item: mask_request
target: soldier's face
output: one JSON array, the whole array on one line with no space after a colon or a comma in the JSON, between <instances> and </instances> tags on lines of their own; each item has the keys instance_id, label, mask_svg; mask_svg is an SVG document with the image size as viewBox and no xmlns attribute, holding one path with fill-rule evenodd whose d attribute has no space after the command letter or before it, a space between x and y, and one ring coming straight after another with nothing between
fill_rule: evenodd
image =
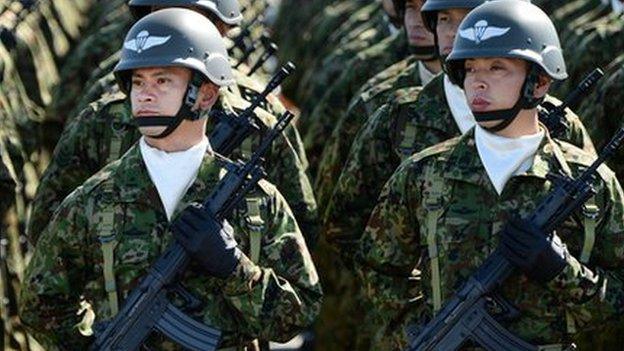
<instances>
[{"instance_id":1,"label":"soldier's face","mask_svg":"<svg viewBox=\"0 0 624 351\"><path fill-rule=\"evenodd\" d=\"M438 39L439 54L444 57L451 53L456 34L460 24L464 17L469 13L470 9L448 9L446 10L441 10L438 14L436 28Z\"/></svg>"},{"instance_id":2,"label":"soldier's face","mask_svg":"<svg viewBox=\"0 0 624 351\"><path fill-rule=\"evenodd\" d=\"M139 118L146 116L172 116L176 115L182 104L182 102L191 74L190 70L182 67L157 67L153 68L143 68L133 70L132 77L132 87L130 95L133 116Z\"/></svg>"},{"instance_id":3,"label":"soldier's face","mask_svg":"<svg viewBox=\"0 0 624 351\"><path fill-rule=\"evenodd\" d=\"M512 108L520 97L520 92L527 74L528 66L527 62L519 59L501 58L478 58L476 59L469 59L465 61L466 76L464 83L464 89L468 104L473 112L486 112ZM499 121L479 122L483 127L490 127L499 123Z\"/></svg>"},{"instance_id":4,"label":"soldier's face","mask_svg":"<svg viewBox=\"0 0 624 351\"><path fill-rule=\"evenodd\" d=\"M424 28L423 20L420 11L423 5L424 1L420 0L411 0L406 2L404 22L405 27L408 38L409 45L417 47L433 46L434 42L433 34Z\"/></svg>"}]
</instances>

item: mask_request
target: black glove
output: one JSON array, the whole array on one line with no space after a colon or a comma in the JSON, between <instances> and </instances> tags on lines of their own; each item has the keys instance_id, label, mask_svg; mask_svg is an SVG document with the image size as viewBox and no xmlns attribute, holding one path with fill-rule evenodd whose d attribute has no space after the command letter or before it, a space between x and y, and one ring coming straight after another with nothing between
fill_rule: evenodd
<instances>
[{"instance_id":1,"label":"black glove","mask_svg":"<svg viewBox=\"0 0 624 351\"><path fill-rule=\"evenodd\" d=\"M507 224L502 231L499 246L503 255L515 266L520 269L530 278L541 283L546 283L550 281L562 271L567 264L566 259L568 252L565 246L557 235L553 233L552 236L547 235L539 228L527 221L514 217Z\"/></svg>"},{"instance_id":2,"label":"black glove","mask_svg":"<svg viewBox=\"0 0 624 351\"><path fill-rule=\"evenodd\" d=\"M233 229L226 220L220 223L215 219L214 215L200 204L194 203L187 207L173 223L171 227L175 238L185 249L193 259L197 261L207 272L216 277L225 278L232 274L240 259L241 253L237 247L237 243L233 236Z\"/></svg>"}]
</instances>

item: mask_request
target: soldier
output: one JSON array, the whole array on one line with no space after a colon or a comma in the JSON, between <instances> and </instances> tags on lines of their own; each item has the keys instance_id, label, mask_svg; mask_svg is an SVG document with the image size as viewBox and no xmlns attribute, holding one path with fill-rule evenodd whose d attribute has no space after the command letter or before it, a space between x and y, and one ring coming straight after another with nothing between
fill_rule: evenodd
<instances>
[{"instance_id":1,"label":"soldier","mask_svg":"<svg viewBox=\"0 0 624 351\"><path fill-rule=\"evenodd\" d=\"M317 203L322 214L326 208L354 137L360 128L380 106L384 104L395 90L405 87L414 86L421 86L427 84L441 69L434 44L433 34L426 30L423 24L420 10L424 2L420 0L410 0L405 3L404 28L408 40L410 55L405 59L396 63L375 75L365 83L351 101L345 114L340 117L333 130L330 139L326 143L322 154L318 172L315 178L315 193L317 197Z\"/></svg>"},{"instance_id":2,"label":"soldier","mask_svg":"<svg viewBox=\"0 0 624 351\"><path fill-rule=\"evenodd\" d=\"M321 292L316 273L302 236L286 202L272 185L262 180L253 192L260 211L258 215L263 222L259 242L255 242L246 226L245 206L236 209L227 221L219 223L201 204L219 181L225 160L213 152L205 135L206 113L217 100L219 87L234 83L225 47L215 26L199 13L185 9L165 9L146 16L135 24L127 34L121 59L115 70L121 88L130 94L133 116L141 126L142 137L120 160L107 166L67 197L42 235L27 271L21 297L21 316L40 341L51 347L84 350L92 341L93 325L113 317L126 294L135 287L154 260L173 239L179 241L193 259L193 263L181 278L181 283L203 303L194 317L223 331L220 346L241 349L257 338L264 340L287 340L312 322L320 307ZM159 335L151 335L145 343L149 349L179 349ZM191 96L197 90L196 100Z\"/></svg>"},{"instance_id":3,"label":"soldier","mask_svg":"<svg viewBox=\"0 0 624 351\"><path fill-rule=\"evenodd\" d=\"M127 100L123 94L116 94L101 99L81 112L77 120L67 128L57 146L52 161L43 176L34 201L27 233L31 241L35 242L39 234L49 220L50 213L49 209L55 209L66 195L109 162L116 160L141 136L133 124ZM311 246L314 242L317 234L317 220L316 205L310 183L305 172L307 163L304 152L297 146L302 144L294 126L289 126L284 135L279 137L267 156L269 179L282 190ZM223 33L242 19L236 0L220 1L220 6L214 6L212 1L202 2L199 8L203 14L209 14ZM233 112L243 110L249 103L241 98L241 93L237 85L222 90L217 109ZM258 143L260 135L254 135L246 140L233 156L249 157L251 148ZM129 4L139 10L149 9L161 1L133 0ZM257 113L267 128L275 123L276 118L258 107ZM184 0L166 2L178 6L193 6L196 1ZM234 71L237 84L243 75ZM209 123L209 131L215 126Z\"/></svg>"},{"instance_id":4,"label":"soldier","mask_svg":"<svg viewBox=\"0 0 624 351\"><path fill-rule=\"evenodd\" d=\"M316 174L326 138L331 134L334 125L339 116L346 111L349 102L354 95L367 80L379 72L379 67L387 67L405 58L408 54L407 38L404 32L399 32L398 34L390 36L378 43L360 52L344 66L350 68L344 70L325 91L323 95L315 105L313 110L307 115L302 114L299 120L304 137L304 144L310 164L310 173Z\"/></svg>"},{"instance_id":5,"label":"soldier","mask_svg":"<svg viewBox=\"0 0 624 351\"><path fill-rule=\"evenodd\" d=\"M467 104L462 89L450 81L445 73L437 76L421 90L417 88L406 88L396 92L394 100L379 108L364 126L360 130L354 141L325 213L324 224L324 234L329 241L340 247L340 251L348 254L353 251L353 243L361 234L383 184L380 179L386 180L402 160L423 149L466 132L474 125L475 120ZM441 57L448 56L455 40L458 25L471 8L483 3L483 0L465 1L428 0L423 7L422 12L426 26L437 33L436 43ZM581 147L591 153L595 152L591 139L577 116L567 109L565 118L570 126L569 131L558 137ZM559 101L547 95L546 100L558 105ZM359 213L358 216L340 216L339 213Z\"/></svg>"},{"instance_id":6,"label":"soldier","mask_svg":"<svg viewBox=\"0 0 624 351\"><path fill-rule=\"evenodd\" d=\"M576 178L596 157L568 143L552 139L545 127L538 122L537 104L545 95L552 81L564 79L567 74L556 31L547 15L531 3L515 0L501 0L480 5L462 21L457 39L448 59L450 79L464 87L469 105L477 120L477 125L464 134L417 153L402 163L385 186L371 217L359 247L360 267L367 295L375 305L374 313L381 333L376 349L399 350L406 347L405 326L416 332L425 325L494 249L500 247L504 256L519 270L502 284L500 292L521 314L504 325L509 331L542 349L562 350L577 341L578 333L595 328L623 311L624 223L624 194L614 174L604 165L599 168L595 197L557 229L552 237L516 218L528 215L555 185L546 175L562 173Z\"/></svg>"}]
</instances>

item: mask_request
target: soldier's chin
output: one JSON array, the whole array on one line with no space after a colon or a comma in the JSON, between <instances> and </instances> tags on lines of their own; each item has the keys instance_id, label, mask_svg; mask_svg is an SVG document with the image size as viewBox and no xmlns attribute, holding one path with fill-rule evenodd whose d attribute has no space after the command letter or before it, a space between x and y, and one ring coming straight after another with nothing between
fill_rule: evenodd
<instances>
[{"instance_id":1,"label":"soldier's chin","mask_svg":"<svg viewBox=\"0 0 624 351\"><path fill-rule=\"evenodd\" d=\"M168 128L164 126L151 126L147 127L139 127L139 130L141 134L147 137L156 137L162 134L162 133Z\"/></svg>"}]
</instances>

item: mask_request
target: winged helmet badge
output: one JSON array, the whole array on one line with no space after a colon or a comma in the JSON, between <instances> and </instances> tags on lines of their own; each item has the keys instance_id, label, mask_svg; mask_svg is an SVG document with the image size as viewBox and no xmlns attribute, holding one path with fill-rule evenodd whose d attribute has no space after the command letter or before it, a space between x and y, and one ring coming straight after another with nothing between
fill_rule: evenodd
<instances>
[{"instance_id":1,"label":"winged helmet badge","mask_svg":"<svg viewBox=\"0 0 624 351\"><path fill-rule=\"evenodd\" d=\"M481 20L476 22L473 28L468 28L460 31L460 35L462 38L476 42L478 44L484 41L494 37L498 37L503 35L507 33L510 29L510 27L503 28L491 26L489 26L487 21Z\"/></svg>"},{"instance_id":2,"label":"winged helmet badge","mask_svg":"<svg viewBox=\"0 0 624 351\"><path fill-rule=\"evenodd\" d=\"M149 32L144 30L138 33L135 39L132 39L124 43L124 48L140 53L153 47L165 44L172 36L161 37L157 36L150 36Z\"/></svg>"}]
</instances>

